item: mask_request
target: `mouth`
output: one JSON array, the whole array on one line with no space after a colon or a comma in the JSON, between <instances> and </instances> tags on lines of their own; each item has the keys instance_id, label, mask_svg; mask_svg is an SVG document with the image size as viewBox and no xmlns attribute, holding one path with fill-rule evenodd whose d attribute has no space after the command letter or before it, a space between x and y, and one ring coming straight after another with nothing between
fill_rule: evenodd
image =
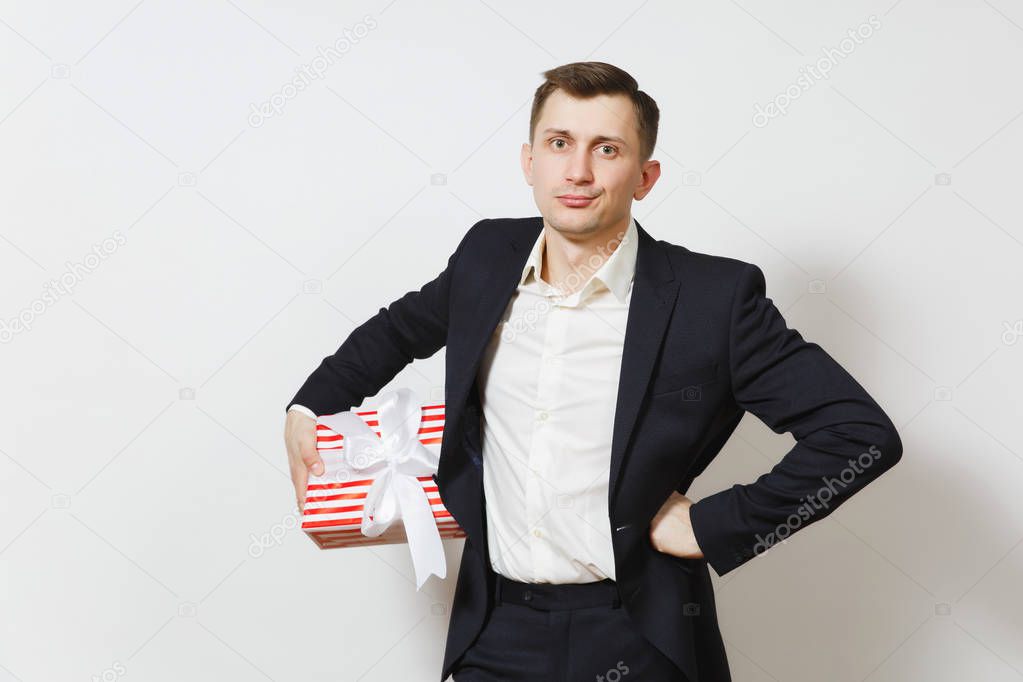
<instances>
[{"instance_id":1,"label":"mouth","mask_svg":"<svg viewBox=\"0 0 1023 682\"><path fill-rule=\"evenodd\" d=\"M563 204L568 207L579 208L587 207L597 198L583 195L561 195L556 198Z\"/></svg>"}]
</instances>

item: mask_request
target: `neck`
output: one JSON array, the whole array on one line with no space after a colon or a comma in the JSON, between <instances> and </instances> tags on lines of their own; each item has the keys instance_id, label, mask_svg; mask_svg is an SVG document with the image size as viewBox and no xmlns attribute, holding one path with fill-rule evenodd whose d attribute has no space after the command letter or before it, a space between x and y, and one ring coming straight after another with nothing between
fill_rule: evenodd
<instances>
[{"instance_id":1,"label":"neck","mask_svg":"<svg viewBox=\"0 0 1023 682\"><path fill-rule=\"evenodd\" d=\"M584 234L565 232L552 227L544 220L544 246L542 256L542 279L569 295L582 288L618 247L632 221L631 215L627 215L624 219L593 232Z\"/></svg>"}]
</instances>

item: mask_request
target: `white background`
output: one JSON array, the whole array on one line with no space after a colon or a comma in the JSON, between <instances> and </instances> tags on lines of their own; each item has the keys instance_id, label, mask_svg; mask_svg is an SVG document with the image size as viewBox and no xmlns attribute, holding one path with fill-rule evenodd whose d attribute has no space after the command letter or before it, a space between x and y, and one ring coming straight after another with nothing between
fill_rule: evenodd
<instances>
[{"instance_id":1,"label":"white background","mask_svg":"<svg viewBox=\"0 0 1023 682\"><path fill-rule=\"evenodd\" d=\"M0 2L0 410L0 680L437 680L462 541L446 541L450 574L416 592L405 546L321 552L292 525L293 501L282 438L284 407L308 373L366 317L437 274L465 231L480 218L537 215L517 159L541 71L566 62L597 58L626 68L659 103L661 180L633 214L656 238L760 264L786 320L844 364L892 416L906 445L903 462L840 510L714 583L735 681L1023 681L1023 434L1018 427L1023 353L1021 156L1023 152L1023 8L1007 0L841 2L413 2L317 3L145 0L138 2ZM695 499L766 472L793 443L748 415L719 458L690 490ZM755 126L754 108L772 100L873 14L880 26L788 105L787 113ZM325 48L361 25L350 47L268 119L253 125L251 107L276 95ZM405 369L391 384L442 397L443 353ZM50 280L74 279L73 293L43 298ZM282 530L281 542L252 543Z\"/></svg>"}]
</instances>

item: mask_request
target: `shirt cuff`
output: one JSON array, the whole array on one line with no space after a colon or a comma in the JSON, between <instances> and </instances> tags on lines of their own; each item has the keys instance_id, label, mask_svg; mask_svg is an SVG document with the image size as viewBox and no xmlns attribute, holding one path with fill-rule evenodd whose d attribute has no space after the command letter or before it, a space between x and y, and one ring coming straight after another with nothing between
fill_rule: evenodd
<instances>
[{"instance_id":1,"label":"shirt cuff","mask_svg":"<svg viewBox=\"0 0 1023 682\"><path fill-rule=\"evenodd\" d=\"M289 412L296 411L306 415L313 419L317 419L317 415L308 408L302 405L296 404L290 406L288 410Z\"/></svg>"}]
</instances>

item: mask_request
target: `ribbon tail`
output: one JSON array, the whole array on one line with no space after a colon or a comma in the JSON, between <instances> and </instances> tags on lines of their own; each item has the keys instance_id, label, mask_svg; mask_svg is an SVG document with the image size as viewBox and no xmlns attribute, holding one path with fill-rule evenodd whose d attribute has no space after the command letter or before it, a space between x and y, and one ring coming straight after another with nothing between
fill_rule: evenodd
<instances>
[{"instance_id":1,"label":"ribbon tail","mask_svg":"<svg viewBox=\"0 0 1023 682\"><path fill-rule=\"evenodd\" d=\"M406 479L402 481L407 487L408 495L404 494L399 497L404 525L415 572L418 591L430 576L435 575L443 580L446 576L446 561L441 537L429 502L425 493L415 479ZM415 487L414 493L410 487Z\"/></svg>"},{"instance_id":2,"label":"ribbon tail","mask_svg":"<svg viewBox=\"0 0 1023 682\"><path fill-rule=\"evenodd\" d=\"M361 530L364 536L371 537L378 537L389 528L395 520L401 519L402 515L401 509L403 505L400 496L402 492L394 472L389 469L380 473L373 481L367 493L364 502Z\"/></svg>"}]
</instances>

